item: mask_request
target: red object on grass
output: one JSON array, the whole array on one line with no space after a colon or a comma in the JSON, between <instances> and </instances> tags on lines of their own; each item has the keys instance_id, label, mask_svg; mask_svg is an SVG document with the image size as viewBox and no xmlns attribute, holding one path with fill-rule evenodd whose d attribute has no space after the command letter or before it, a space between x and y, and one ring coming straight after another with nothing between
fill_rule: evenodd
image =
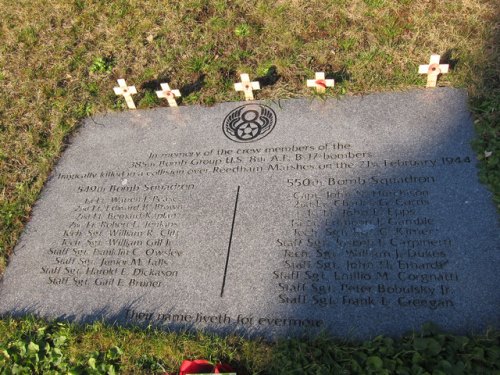
<instances>
[{"instance_id":1,"label":"red object on grass","mask_svg":"<svg viewBox=\"0 0 500 375\"><path fill-rule=\"evenodd\" d=\"M184 375L204 373L213 373L218 374L228 372L233 372L233 369L229 365L220 363L215 365L206 360L195 360L191 361L187 360L184 360L181 365L178 375Z\"/></svg>"}]
</instances>

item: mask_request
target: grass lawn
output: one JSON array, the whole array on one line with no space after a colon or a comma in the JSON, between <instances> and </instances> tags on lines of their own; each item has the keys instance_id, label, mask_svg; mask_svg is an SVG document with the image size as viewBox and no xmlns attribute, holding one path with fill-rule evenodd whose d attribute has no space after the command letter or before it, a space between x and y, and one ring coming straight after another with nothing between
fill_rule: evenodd
<instances>
[{"instance_id":1,"label":"grass lawn","mask_svg":"<svg viewBox=\"0 0 500 375\"><path fill-rule=\"evenodd\" d=\"M0 276L4 270L34 203L64 147L67 138L83 118L99 113L124 109L125 102L112 92L118 78L125 78L140 91L134 98L139 109L161 106L155 94L161 81L183 91L182 105L210 104L241 99L241 94L233 91L233 84L242 72L262 78L263 89L255 94L257 99L291 98L315 95L304 83L318 70L337 80L335 88L326 95L358 95L380 91L405 90L424 86L426 77L417 73L419 64L426 64L431 53L442 54L442 62L451 64L451 72L439 78L438 85L466 88L477 134L474 145L480 164L480 178L493 192L496 205L500 206L499 67L498 3L491 0L400 0L262 1L190 0L181 1L91 0L14 1L0 0ZM99 324L83 327L47 323L34 319L15 320L3 319L0 323L0 369L7 356L25 347L24 359L41 364L41 351L48 342L52 349L51 365L58 358L72 364L109 371L109 365L126 373L176 370L182 359L199 357L230 362L242 373L327 374L336 373L395 373L397 366L416 367L407 373L421 374L439 367L440 373L500 373L500 339L496 332L465 338L425 331L396 342L384 337L365 343L340 343L326 337L311 341L289 339L276 344L233 337L227 338L114 328ZM465 368L447 367L461 361ZM62 358L53 349L60 348ZM9 352L1 352L9 345Z\"/></svg>"}]
</instances>

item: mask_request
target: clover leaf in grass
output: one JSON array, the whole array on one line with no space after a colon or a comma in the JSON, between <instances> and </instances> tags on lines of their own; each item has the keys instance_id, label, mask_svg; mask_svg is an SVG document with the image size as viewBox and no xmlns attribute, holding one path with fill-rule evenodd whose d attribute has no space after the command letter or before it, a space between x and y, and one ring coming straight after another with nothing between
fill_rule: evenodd
<instances>
[{"instance_id":1,"label":"clover leaf in grass","mask_svg":"<svg viewBox=\"0 0 500 375\"><path fill-rule=\"evenodd\" d=\"M250 35L250 26L244 22L236 27L234 31L236 36L241 37L246 37Z\"/></svg>"}]
</instances>

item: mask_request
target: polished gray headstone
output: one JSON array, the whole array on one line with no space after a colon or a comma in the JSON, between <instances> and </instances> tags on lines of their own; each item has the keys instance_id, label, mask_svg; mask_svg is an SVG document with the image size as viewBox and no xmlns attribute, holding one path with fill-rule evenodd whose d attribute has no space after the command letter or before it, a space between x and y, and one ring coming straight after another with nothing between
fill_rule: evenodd
<instances>
[{"instance_id":1,"label":"polished gray headstone","mask_svg":"<svg viewBox=\"0 0 500 375\"><path fill-rule=\"evenodd\" d=\"M75 134L46 185L12 257L0 289L0 313L18 315L33 313L46 317L85 321L103 320L125 324L154 325L168 329L185 328L274 337L326 331L341 337L368 337L379 334L398 335L432 321L452 332L465 333L499 325L500 297L498 218L489 192L478 182L476 160L470 146L473 130L465 92L453 89L433 89L322 101L317 99L225 103L209 108L195 106L115 113L88 119Z\"/></svg>"}]
</instances>

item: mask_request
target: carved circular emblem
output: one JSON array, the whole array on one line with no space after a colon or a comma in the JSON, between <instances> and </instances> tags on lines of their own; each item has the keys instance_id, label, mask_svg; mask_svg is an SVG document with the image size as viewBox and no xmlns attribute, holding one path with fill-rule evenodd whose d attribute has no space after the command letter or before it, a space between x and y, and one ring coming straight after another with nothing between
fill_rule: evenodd
<instances>
[{"instance_id":1,"label":"carved circular emblem","mask_svg":"<svg viewBox=\"0 0 500 375\"><path fill-rule=\"evenodd\" d=\"M263 138L269 134L275 126L276 122L276 114L270 107L259 104L247 104L236 108L229 113L224 120L222 126L224 134L230 139L236 142L253 142Z\"/></svg>"}]
</instances>

